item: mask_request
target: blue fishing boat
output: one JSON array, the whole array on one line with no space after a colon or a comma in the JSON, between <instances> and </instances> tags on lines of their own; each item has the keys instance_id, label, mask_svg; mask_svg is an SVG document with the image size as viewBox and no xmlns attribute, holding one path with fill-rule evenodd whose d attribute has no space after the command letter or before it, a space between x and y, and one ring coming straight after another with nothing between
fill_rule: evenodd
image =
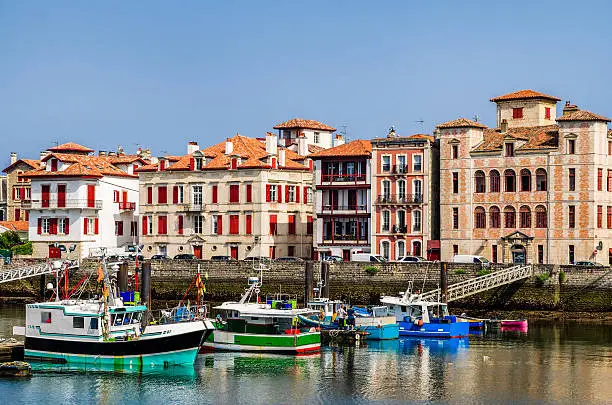
<instances>
[{"instance_id":1,"label":"blue fishing boat","mask_svg":"<svg viewBox=\"0 0 612 405\"><path fill-rule=\"evenodd\" d=\"M413 294L411 290L411 283L406 291L398 297L390 296L382 296L381 303L388 307L389 314L394 316L399 326L399 336L431 338L455 338L468 336L469 332L469 322L459 322L456 316L449 315L446 303L435 301L426 301L422 300L420 294Z\"/></svg>"}]
</instances>

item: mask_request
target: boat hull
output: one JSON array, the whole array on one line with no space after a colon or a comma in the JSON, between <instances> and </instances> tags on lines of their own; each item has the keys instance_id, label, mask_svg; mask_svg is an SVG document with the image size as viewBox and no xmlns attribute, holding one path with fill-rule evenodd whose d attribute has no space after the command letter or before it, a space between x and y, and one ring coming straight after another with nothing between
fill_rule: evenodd
<instances>
[{"instance_id":1,"label":"boat hull","mask_svg":"<svg viewBox=\"0 0 612 405\"><path fill-rule=\"evenodd\" d=\"M368 333L366 337L367 340L383 340L398 339L399 335L400 326L396 323L394 324L388 324L377 326L363 326L359 327L359 330L362 330Z\"/></svg>"},{"instance_id":2,"label":"boat hull","mask_svg":"<svg viewBox=\"0 0 612 405\"><path fill-rule=\"evenodd\" d=\"M227 351L250 352L259 352L293 354L313 352L320 350L321 342L321 337L320 332L309 332L291 335L251 334L215 330L212 337L203 343L202 348L205 351Z\"/></svg>"},{"instance_id":3,"label":"boat hull","mask_svg":"<svg viewBox=\"0 0 612 405\"><path fill-rule=\"evenodd\" d=\"M70 363L86 365L108 365L119 366L123 365L134 366L181 365L194 363L201 344L213 330L201 322L194 322L189 325L183 323L179 329L175 328L174 333L168 333L168 327L158 332L155 326L149 327L139 339L124 341L104 341L92 336L91 340L86 340L81 337L77 340L69 336L57 334L40 336L26 336L25 342L24 355L27 360L60 363Z\"/></svg>"},{"instance_id":4,"label":"boat hull","mask_svg":"<svg viewBox=\"0 0 612 405\"><path fill-rule=\"evenodd\" d=\"M469 336L469 322L425 323L420 326L411 322L399 321L399 335L409 337L454 338Z\"/></svg>"}]
</instances>

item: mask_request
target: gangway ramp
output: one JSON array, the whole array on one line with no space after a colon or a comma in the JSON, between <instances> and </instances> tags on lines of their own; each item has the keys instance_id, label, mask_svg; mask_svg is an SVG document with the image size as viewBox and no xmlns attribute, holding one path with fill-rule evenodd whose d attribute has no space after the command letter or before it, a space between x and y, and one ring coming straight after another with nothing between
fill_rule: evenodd
<instances>
[{"instance_id":1,"label":"gangway ramp","mask_svg":"<svg viewBox=\"0 0 612 405\"><path fill-rule=\"evenodd\" d=\"M69 261L49 261L44 263L25 267L6 269L0 270L0 283L4 283L24 279L41 275L49 274L61 271L67 268L70 269L79 267L78 260L77 262Z\"/></svg>"},{"instance_id":2,"label":"gangway ramp","mask_svg":"<svg viewBox=\"0 0 612 405\"><path fill-rule=\"evenodd\" d=\"M464 298L494 288L512 283L529 277L533 275L533 265L518 265L497 271L447 286L447 297L446 302L449 302ZM436 289L422 294L418 297L424 301L438 301L441 297L441 289Z\"/></svg>"}]
</instances>

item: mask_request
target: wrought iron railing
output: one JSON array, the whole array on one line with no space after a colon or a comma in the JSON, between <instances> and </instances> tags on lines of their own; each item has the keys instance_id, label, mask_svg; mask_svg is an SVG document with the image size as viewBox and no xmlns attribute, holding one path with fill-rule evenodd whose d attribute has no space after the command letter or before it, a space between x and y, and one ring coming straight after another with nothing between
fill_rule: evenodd
<instances>
[{"instance_id":1,"label":"wrought iron railing","mask_svg":"<svg viewBox=\"0 0 612 405\"><path fill-rule=\"evenodd\" d=\"M21 207L27 209L56 209L61 208L102 209L102 200L78 199L45 199L43 200L36 200L22 201Z\"/></svg>"},{"instance_id":2,"label":"wrought iron railing","mask_svg":"<svg viewBox=\"0 0 612 405\"><path fill-rule=\"evenodd\" d=\"M380 195L376 198L376 204L418 204L423 203L423 194L384 194Z\"/></svg>"}]
</instances>

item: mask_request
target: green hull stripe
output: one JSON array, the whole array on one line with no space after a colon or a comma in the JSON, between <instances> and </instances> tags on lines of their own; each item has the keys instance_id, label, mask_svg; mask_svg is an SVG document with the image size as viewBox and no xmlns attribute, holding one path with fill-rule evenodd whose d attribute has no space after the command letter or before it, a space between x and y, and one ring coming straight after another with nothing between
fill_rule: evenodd
<instances>
[{"instance_id":1,"label":"green hull stripe","mask_svg":"<svg viewBox=\"0 0 612 405\"><path fill-rule=\"evenodd\" d=\"M60 360L73 364L89 365L94 366L103 365L122 366L129 367L141 365L164 365L164 363L171 365L190 364L194 363L198 352L198 348L193 348L172 352L151 354L136 356L101 356L79 355L30 350L26 349L24 352L26 359L43 360L55 361Z\"/></svg>"},{"instance_id":2,"label":"green hull stripe","mask_svg":"<svg viewBox=\"0 0 612 405\"><path fill-rule=\"evenodd\" d=\"M320 343L320 333L305 333L307 334L291 335L260 335L238 334L234 334L234 344L240 345L253 346L276 347L298 347L318 343Z\"/></svg>"}]
</instances>

